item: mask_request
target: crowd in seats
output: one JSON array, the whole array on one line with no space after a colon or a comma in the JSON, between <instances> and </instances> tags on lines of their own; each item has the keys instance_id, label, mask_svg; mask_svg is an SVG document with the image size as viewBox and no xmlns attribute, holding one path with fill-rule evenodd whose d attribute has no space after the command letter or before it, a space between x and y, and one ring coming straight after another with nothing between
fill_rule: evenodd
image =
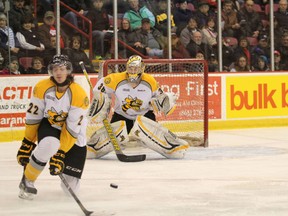
<instances>
[{"instance_id":1,"label":"crowd in seats","mask_svg":"<svg viewBox=\"0 0 288 216\"><path fill-rule=\"evenodd\" d=\"M130 20L123 18L121 23L120 25L120 29L118 32L118 39L125 43L126 44L130 47L134 49L138 52L143 55L146 55L146 50L144 46L145 45L142 45L140 41L137 41L136 36L136 31L133 31L131 27ZM131 49L128 49L120 43L118 46L118 49L120 57L124 58L128 58L135 53L132 52Z\"/></svg>"},{"instance_id":2,"label":"crowd in seats","mask_svg":"<svg viewBox=\"0 0 288 216\"><path fill-rule=\"evenodd\" d=\"M126 58L135 53L134 49L146 58L168 58L167 23L171 21L171 30L172 58L205 58L208 62L210 71L218 71L218 37L217 26L221 25L223 39L222 43L223 71L265 71L270 69L270 31L269 14L270 8L269 1L257 0L222 0L222 22L217 24L217 0L171 0L171 20L168 20L167 7L167 0L118 0L118 14L117 19L118 29L118 37L123 43L113 44L113 0L63 0L62 2L92 21L93 51L93 58L100 59L110 58L115 46L118 45L119 57ZM23 57L33 58L41 57L39 61L45 67L56 52L56 35L55 16L53 0L37 0L43 13L33 14L30 0L12 0L8 19L0 3L0 33L1 37L0 54L0 70L9 71L11 61L7 60L7 46L14 62L18 61L18 72L12 74L29 73L27 66L19 60ZM77 34L77 28L82 28L84 32L88 32L87 26L80 26L81 21L75 13L61 7L60 15L76 28L63 25L60 35L61 52L68 54L75 62L83 60L90 73L95 71L84 50L88 48L86 39ZM273 5L274 11L274 18L275 70L288 70L288 17L287 0L275 0ZM75 73L80 71L79 65L75 64ZM40 73L34 70L33 74ZM9 18L9 26L6 25Z\"/></svg>"},{"instance_id":3,"label":"crowd in seats","mask_svg":"<svg viewBox=\"0 0 288 216\"><path fill-rule=\"evenodd\" d=\"M82 70L80 64L79 66L79 62L83 62L88 73L89 72L95 72L94 67L92 63L89 59L82 47L83 45L83 41L81 35L77 34L76 34L71 37L69 46L67 47L63 50L63 54L67 55L71 61L72 63L73 69L73 73L82 73Z\"/></svg>"},{"instance_id":4,"label":"crowd in seats","mask_svg":"<svg viewBox=\"0 0 288 216\"><path fill-rule=\"evenodd\" d=\"M103 0L92 0L93 5L92 6L88 11L86 15L86 17L92 21L92 27L93 47L93 51L96 56L96 58L100 59L105 56L107 50L105 50L105 39L109 38L109 40L112 36L112 34L108 31L110 27L109 20L109 16L105 9L103 7L104 3Z\"/></svg>"},{"instance_id":5,"label":"crowd in seats","mask_svg":"<svg viewBox=\"0 0 288 216\"><path fill-rule=\"evenodd\" d=\"M24 70L28 70L28 67L29 69L32 65L32 61L33 57L20 57L19 59L19 63L23 68Z\"/></svg>"}]
</instances>

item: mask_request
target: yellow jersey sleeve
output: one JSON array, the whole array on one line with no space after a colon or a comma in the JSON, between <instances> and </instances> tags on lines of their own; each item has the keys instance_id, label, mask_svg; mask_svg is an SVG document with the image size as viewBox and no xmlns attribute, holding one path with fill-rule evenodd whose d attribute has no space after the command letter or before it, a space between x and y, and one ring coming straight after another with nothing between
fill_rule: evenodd
<instances>
[{"instance_id":1,"label":"yellow jersey sleeve","mask_svg":"<svg viewBox=\"0 0 288 216\"><path fill-rule=\"evenodd\" d=\"M142 81L144 81L148 83L151 87L152 92L156 92L159 88L159 85L155 78L151 75L146 73L143 73L142 76Z\"/></svg>"},{"instance_id":2,"label":"yellow jersey sleeve","mask_svg":"<svg viewBox=\"0 0 288 216\"><path fill-rule=\"evenodd\" d=\"M104 79L104 83L105 87L109 87L107 88L114 90L114 92L120 82L122 82L122 81L127 79L126 74L125 72L120 72L122 73L115 73L107 75Z\"/></svg>"}]
</instances>

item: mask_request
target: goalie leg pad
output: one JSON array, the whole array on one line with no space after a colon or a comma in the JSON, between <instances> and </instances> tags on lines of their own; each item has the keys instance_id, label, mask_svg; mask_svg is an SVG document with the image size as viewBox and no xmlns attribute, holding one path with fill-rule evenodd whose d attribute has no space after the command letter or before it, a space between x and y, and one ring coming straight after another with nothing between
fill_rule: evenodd
<instances>
[{"instance_id":1,"label":"goalie leg pad","mask_svg":"<svg viewBox=\"0 0 288 216\"><path fill-rule=\"evenodd\" d=\"M179 159L184 158L186 151L189 147L189 145L186 141L179 138L174 134L166 128L162 126L158 123L147 118L143 116L138 116L131 131L129 135L131 137L142 141L145 146L159 153L165 157L169 159Z\"/></svg>"},{"instance_id":2,"label":"goalie leg pad","mask_svg":"<svg viewBox=\"0 0 288 216\"><path fill-rule=\"evenodd\" d=\"M102 127L94 133L88 141L87 144L87 154L86 158L91 159L95 159L100 158L114 150L113 149L113 146L108 135L105 128L103 127ZM111 124L112 128L118 141L121 145L126 143L129 139L126 127L126 125L125 121L118 121Z\"/></svg>"}]
</instances>

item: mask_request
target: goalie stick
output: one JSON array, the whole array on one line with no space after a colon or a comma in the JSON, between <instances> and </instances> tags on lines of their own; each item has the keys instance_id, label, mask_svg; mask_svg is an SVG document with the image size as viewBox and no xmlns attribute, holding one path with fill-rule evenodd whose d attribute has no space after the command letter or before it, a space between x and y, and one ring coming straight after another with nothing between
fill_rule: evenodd
<instances>
[{"instance_id":1,"label":"goalie stick","mask_svg":"<svg viewBox=\"0 0 288 216\"><path fill-rule=\"evenodd\" d=\"M94 211L89 211L83 206L81 202L73 191L68 183L62 174L59 174L59 176L61 180L64 184L67 189L71 195L77 203L86 216L88 216L92 214L93 212Z\"/></svg>"},{"instance_id":2,"label":"goalie stick","mask_svg":"<svg viewBox=\"0 0 288 216\"><path fill-rule=\"evenodd\" d=\"M114 150L119 161L124 162L138 162L143 161L146 159L146 155L145 154L141 155L125 155L122 151L118 142L116 138L112 128L108 120L109 119L104 119L103 122L103 124L106 130L113 147ZM80 61L79 63L89 85L91 90L93 90L93 87L90 80L87 72L84 65L83 61Z\"/></svg>"}]
</instances>

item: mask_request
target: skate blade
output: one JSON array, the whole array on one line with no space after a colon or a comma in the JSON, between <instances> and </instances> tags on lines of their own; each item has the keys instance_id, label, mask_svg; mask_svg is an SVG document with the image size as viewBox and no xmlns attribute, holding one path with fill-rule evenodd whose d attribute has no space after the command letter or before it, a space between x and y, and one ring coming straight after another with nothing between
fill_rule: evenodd
<instances>
[{"instance_id":1,"label":"skate blade","mask_svg":"<svg viewBox=\"0 0 288 216\"><path fill-rule=\"evenodd\" d=\"M23 190L20 190L19 194L18 195L19 198L27 200L33 200L35 196L35 194L28 193Z\"/></svg>"}]
</instances>

